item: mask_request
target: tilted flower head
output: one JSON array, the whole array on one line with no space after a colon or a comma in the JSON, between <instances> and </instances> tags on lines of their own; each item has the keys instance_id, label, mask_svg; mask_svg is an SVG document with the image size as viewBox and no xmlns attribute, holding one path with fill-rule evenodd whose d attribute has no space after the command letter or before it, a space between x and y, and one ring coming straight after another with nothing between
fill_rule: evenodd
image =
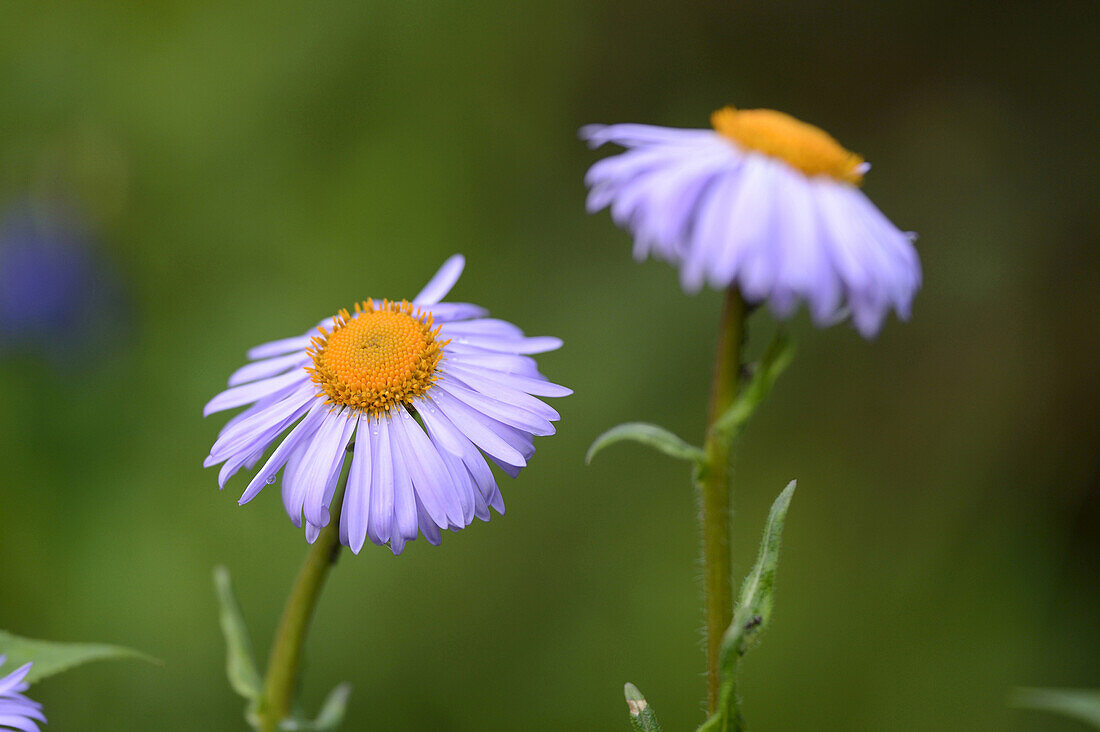
<instances>
[{"instance_id":1,"label":"tilted flower head","mask_svg":"<svg viewBox=\"0 0 1100 732\"><path fill-rule=\"evenodd\" d=\"M224 426L204 465L223 463L218 480L221 486L242 467L252 468L283 433L289 430L246 488L238 503L250 502L283 468L282 497L287 513L311 543L330 519L329 512L349 444L355 441L340 517L340 540L358 554L367 538L398 553L421 532L432 545L441 542L441 529L461 530L476 517L488 522L490 507L503 514L503 500L483 453L514 478L534 453L533 436L553 434L558 412L534 396L561 397L573 392L546 379L528 355L558 349L562 341L551 337L527 337L512 323L487 317L487 311L473 304L440 302L461 275L465 259L452 256L413 301L369 300L324 322L314 332L258 346L248 352L253 361L230 376L228 389L207 403L204 414L251 404Z\"/></svg>"},{"instance_id":2,"label":"tilted flower head","mask_svg":"<svg viewBox=\"0 0 1100 732\"><path fill-rule=\"evenodd\" d=\"M712 114L712 129L678 129L632 124L586 126L580 135L594 147L611 142L628 150L595 163L587 173L589 212L609 207L615 223L634 232L634 256L640 260L651 254L680 267L682 287L689 293L697 292L705 282L718 289L736 286L748 303L767 302L777 317L789 317L803 300L817 325L830 324L849 309L856 327L867 338L876 333L892 307L903 320L909 316L912 300L921 282L920 264L910 236L893 225L858 188L869 165L820 129L770 109L737 110L729 106Z\"/></svg>"},{"instance_id":3,"label":"tilted flower head","mask_svg":"<svg viewBox=\"0 0 1100 732\"><path fill-rule=\"evenodd\" d=\"M0 730L18 730L22 732L39 732L40 729L36 721L45 722L41 704L32 701L22 694L29 687L24 679L32 667L33 663L27 663L8 675L0 678ZM0 669L6 661L5 655L0 655Z\"/></svg>"}]
</instances>

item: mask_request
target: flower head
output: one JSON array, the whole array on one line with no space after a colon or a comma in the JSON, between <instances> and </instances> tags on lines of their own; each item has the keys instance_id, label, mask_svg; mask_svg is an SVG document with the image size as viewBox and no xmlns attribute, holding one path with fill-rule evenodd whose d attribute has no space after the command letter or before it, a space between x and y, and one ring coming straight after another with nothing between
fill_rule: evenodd
<instances>
[{"instance_id":1,"label":"flower head","mask_svg":"<svg viewBox=\"0 0 1100 732\"><path fill-rule=\"evenodd\" d=\"M221 486L242 467L252 468L282 435L281 441L249 483L239 502L249 502L282 471L282 495L287 514L312 542L330 520L329 511L349 446L355 441L340 517L340 540L358 554L367 538L398 553L421 532L433 545L441 541L441 529L459 530L478 518L488 521L490 507L503 514L503 500L483 454L514 478L534 453L533 436L553 434L558 412L535 397L561 397L573 392L546 379L528 355L553 350L562 344L556 337L527 337L512 323L486 317L488 312L473 304L440 302L459 278L465 262L458 254L448 260L418 296L411 301L368 300L325 321L314 332L258 346L248 353L253 362L233 373L226 390L207 403L204 414L251 404L223 428L204 465L224 463L218 479Z\"/></svg>"},{"instance_id":2,"label":"flower head","mask_svg":"<svg viewBox=\"0 0 1100 732\"><path fill-rule=\"evenodd\" d=\"M8 675L0 678L0 730L18 730L22 732L40 732L36 721L45 722L41 704L30 700L22 694L29 686L24 680L33 664L27 663ZM5 664L6 656L0 655L0 669Z\"/></svg>"},{"instance_id":3,"label":"flower head","mask_svg":"<svg viewBox=\"0 0 1100 732\"><path fill-rule=\"evenodd\" d=\"M7 351L31 351L66 362L73 351L81 351L81 366L104 351L98 339L126 320L121 290L111 269L79 215L62 201L17 202L0 214L0 355Z\"/></svg>"},{"instance_id":4,"label":"flower head","mask_svg":"<svg viewBox=\"0 0 1100 732\"><path fill-rule=\"evenodd\" d=\"M634 256L640 260L651 254L679 266L683 289L696 293L705 282L718 289L736 286L748 303L767 302L777 317L788 317L804 301L817 325L829 324L849 310L857 329L868 338L877 332L890 309L906 319L922 276L912 236L896 228L857 187L870 166L820 129L773 110L737 110L729 106L712 115L712 129L678 129L632 124L586 126L580 135L594 147L610 142L628 149L594 164L586 175L590 213L609 207L615 222L635 234Z\"/></svg>"}]
</instances>

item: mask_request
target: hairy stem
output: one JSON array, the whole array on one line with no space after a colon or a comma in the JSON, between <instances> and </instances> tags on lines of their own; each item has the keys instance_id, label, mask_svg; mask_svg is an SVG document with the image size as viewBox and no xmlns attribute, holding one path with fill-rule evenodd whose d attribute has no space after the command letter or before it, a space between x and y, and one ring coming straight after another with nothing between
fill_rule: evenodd
<instances>
[{"instance_id":1,"label":"hairy stem","mask_svg":"<svg viewBox=\"0 0 1100 732\"><path fill-rule=\"evenodd\" d=\"M731 286L726 295L719 335L704 447L706 466L699 476L703 546L704 592L707 652L708 708L712 715L718 703L720 646L723 635L732 620L733 604L730 552L730 506L732 487L729 477L731 445L729 439L717 433L713 424L729 407L737 396L740 379L740 355L744 333L745 305L737 289Z\"/></svg>"}]
</instances>

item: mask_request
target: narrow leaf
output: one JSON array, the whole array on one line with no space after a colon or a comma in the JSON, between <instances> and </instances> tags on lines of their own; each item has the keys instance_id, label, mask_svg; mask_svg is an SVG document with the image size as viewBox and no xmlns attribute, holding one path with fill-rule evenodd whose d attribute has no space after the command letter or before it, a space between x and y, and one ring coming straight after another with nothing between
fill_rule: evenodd
<instances>
[{"instance_id":1,"label":"narrow leaf","mask_svg":"<svg viewBox=\"0 0 1100 732\"><path fill-rule=\"evenodd\" d=\"M739 713L736 689L736 676L740 659L757 643L771 616L775 575L780 553L782 531L787 511L797 483L792 480L781 493L771 507L755 564L743 583L732 622L723 637L720 658L720 676L719 702L716 712L699 728L699 732L731 732L743 729L743 721Z\"/></svg>"},{"instance_id":2,"label":"narrow leaf","mask_svg":"<svg viewBox=\"0 0 1100 732\"><path fill-rule=\"evenodd\" d=\"M220 611L220 623L227 646L227 674L231 687L244 698L253 701L259 698L263 686L255 663L249 634L233 589L229 572L225 567L219 566L214 569L214 584Z\"/></svg>"},{"instance_id":3,"label":"narrow leaf","mask_svg":"<svg viewBox=\"0 0 1100 732\"><path fill-rule=\"evenodd\" d=\"M734 621L723 638L724 652L734 651L739 657L745 654L758 640L771 615L775 576L779 558L782 534L787 511L796 486L796 481L792 480L772 505L754 567L743 583L737 604Z\"/></svg>"},{"instance_id":4,"label":"narrow leaf","mask_svg":"<svg viewBox=\"0 0 1100 732\"><path fill-rule=\"evenodd\" d=\"M704 452L699 448L689 444L673 433L659 426L645 423L634 422L621 424L601 434L590 446L585 459L586 464L590 463L593 457L607 446L624 441L635 441L654 448L667 455L701 464L705 459Z\"/></svg>"},{"instance_id":5,"label":"narrow leaf","mask_svg":"<svg viewBox=\"0 0 1100 732\"><path fill-rule=\"evenodd\" d=\"M1084 722L1100 729L1100 690L1055 689L1041 688L1019 688L1012 697L1012 704L1017 707L1057 713Z\"/></svg>"},{"instance_id":6,"label":"narrow leaf","mask_svg":"<svg viewBox=\"0 0 1100 732\"><path fill-rule=\"evenodd\" d=\"M752 377L733 403L714 423L713 429L719 433L731 438L739 432L769 394L775 382L790 363L794 354L794 348L784 330L779 330L769 344L755 369Z\"/></svg>"},{"instance_id":7,"label":"narrow leaf","mask_svg":"<svg viewBox=\"0 0 1100 732\"><path fill-rule=\"evenodd\" d=\"M5 666L12 669L33 661L33 665L25 680L31 684L72 668L92 661L131 658L160 665L160 661L135 650L112 645L91 643L67 643L29 639L16 636L4 631L0 631L0 655L8 656Z\"/></svg>"},{"instance_id":8,"label":"narrow leaf","mask_svg":"<svg viewBox=\"0 0 1100 732\"><path fill-rule=\"evenodd\" d=\"M638 688L631 683L625 683L624 692L632 727L637 732L660 732L661 728L652 709Z\"/></svg>"},{"instance_id":9,"label":"narrow leaf","mask_svg":"<svg viewBox=\"0 0 1100 732\"><path fill-rule=\"evenodd\" d=\"M331 732L336 729L343 720L352 686L348 683L343 683L336 686L326 699L316 719L311 721L304 719L299 715L283 720L280 724L280 729L289 732Z\"/></svg>"},{"instance_id":10,"label":"narrow leaf","mask_svg":"<svg viewBox=\"0 0 1100 732\"><path fill-rule=\"evenodd\" d=\"M348 700L352 689L351 684L344 682L333 689L322 706L313 728L319 732L328 732L336 729L344 717Z\"/></svg>"}]
</instances>

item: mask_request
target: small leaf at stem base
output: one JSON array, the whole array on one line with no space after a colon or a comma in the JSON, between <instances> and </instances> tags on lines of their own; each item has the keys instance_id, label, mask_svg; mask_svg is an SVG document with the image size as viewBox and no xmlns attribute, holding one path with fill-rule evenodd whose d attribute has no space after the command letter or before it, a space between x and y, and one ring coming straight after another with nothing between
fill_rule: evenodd
<instances>
[{"instance_id":1,"label":"small leaf at stem base","mask_svg":"<svg viewBox=\"0 0 1100 732\"><path fill-rule=\"evenodd\" d=\"M636 686L628 682L624 688L624 694L628 707L632 728L637 732L661 732L661 728L651 707Z\"/></svg>"},{"instance_id":2,"label":"small leaf at stem base","mask_svg":"<svg viewBox=\"0 0 1100 732\"><path fill-rule=\"evenodd\" d=\"M344 682L335 687L326 699L316 719L311 721L303 718L301 714L293 716L282 721L279 726L281 730L297 732L333 732L343 720L352 688L350 683Z\"/></svg>"},{"instance_id":3,"label":"small leaf at stem base","mask_svg":"<svg viewBox=\"0 0 1100 732\"><path fill-rule=\"evenodd\" d=\"M1013 706L1030 709L1057 713L1090 724L1100 730L1100 689L1091 690L1083 689L1021 688L1016 690L1011 700Z\"/></svg>"},{"instance_id":4,"label":"small leaf at stem base","mask_svg":"<svg viewBox=\"0 0 1100 732\"><path fill-rule=\"evenodd\" d=\"M220 610L220 623L227 646L227 674L231 687L241 696L250 701L258 699L261 693L262 683L255 663L249 634L238 602L235 596L228 570L222 565L214 568L214 584Z\"/></svg>"},{"instance_id":5,"label":"small leaf at stem base","mask_svg":"<svg viewBox=\"0 0 1100 732\"><path fill-rule=\"evenodd\" d=\"M755 564L743 583L732 621L723 637L720 660L720 681L719 700L715 713L699 728L698 732L732 732L743 729L736 689L736 676L740 659L757 643L771 616L775 576L779 558L782 532L787 511L797 483L792 480L780 494L771 507Z\"/></svg>"}]
</instances>

